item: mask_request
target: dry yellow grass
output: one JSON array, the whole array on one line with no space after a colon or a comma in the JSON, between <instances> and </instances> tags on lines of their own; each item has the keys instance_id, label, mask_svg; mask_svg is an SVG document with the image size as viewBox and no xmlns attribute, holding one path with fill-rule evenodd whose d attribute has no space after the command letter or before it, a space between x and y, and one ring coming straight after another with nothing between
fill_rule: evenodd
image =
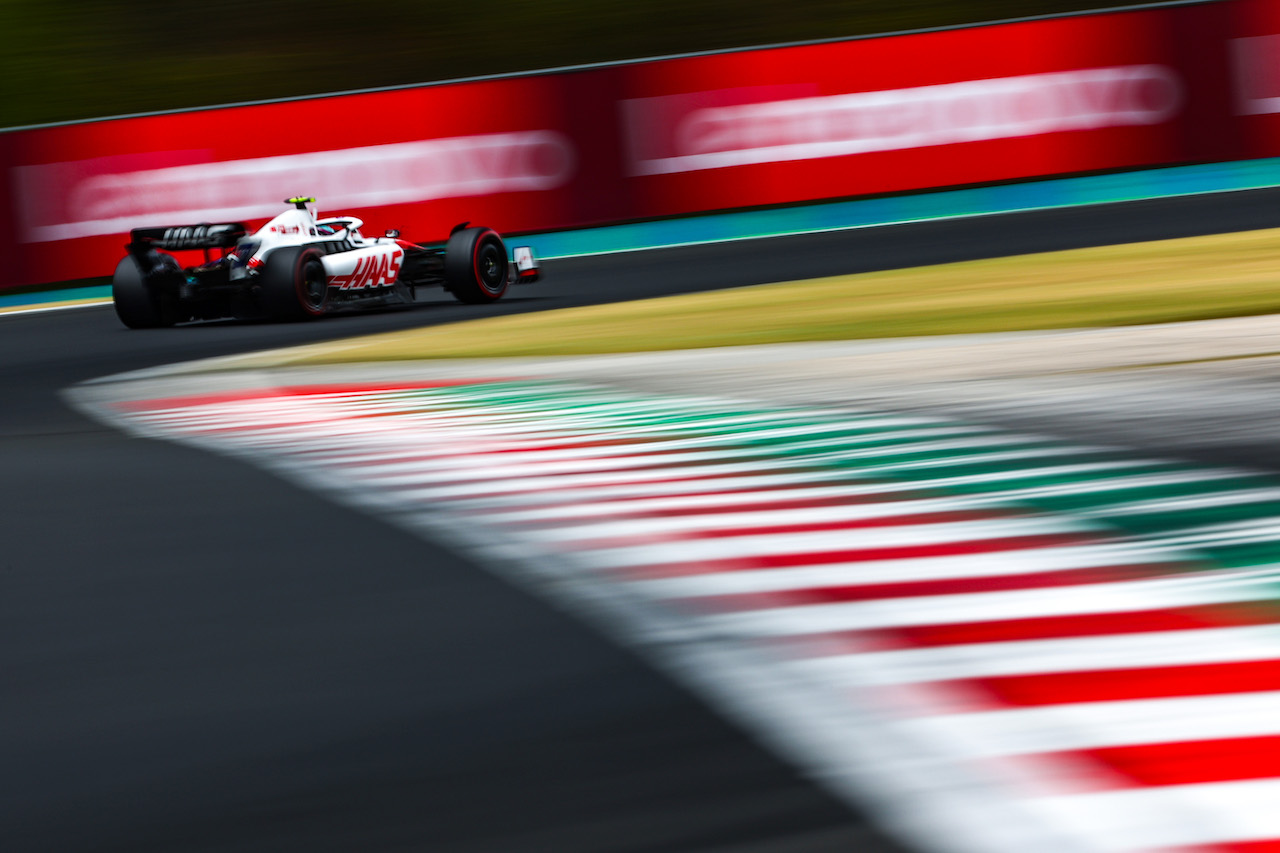
<instances>
[{"instance_id":1,"label":"dry yellow grass","mask_svg":"<svg viewBox=\"0 0 1280 853\"><path fill-rule=\"evenodd\" d=\"M311 362L579 354L712 347L763 343L1128 325L1280 312L1280 229L1004 258L838 277L488 319L361 338L307 349L297 360Z\"/></svg>"}]
</instances>

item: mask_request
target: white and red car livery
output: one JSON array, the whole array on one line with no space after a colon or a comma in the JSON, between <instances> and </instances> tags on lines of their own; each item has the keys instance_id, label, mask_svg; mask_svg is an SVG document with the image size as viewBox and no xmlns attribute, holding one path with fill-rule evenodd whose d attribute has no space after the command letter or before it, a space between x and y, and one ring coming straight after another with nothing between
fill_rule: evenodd
<instances>
[{"instance_id":1,"label":"white and red car livery","mask_svg":"<svg viewBox=\"0 0 1280 853\"><path fill-rule=\"evenodd\" d=\"M463 223L454 228L443 246L425 246L401 239L397 230L372 238L362 235L363 221L353 216L315 217L312 198L288 198L289 208L251 234L242 222L134 229L113 277L113 297L118 317L130 328L165 326L190 320L260 316L283 320L315 318L334 309L414 301L418 286L442 286L463 302L484 303L502 298L510 284L536 282L541 271L529 247L515 247L513 259L496 231ZM204 263L184 268L169 251L203 250Z\"/></svg>"},{"instance_id":2,"label":"white and red car livery","mask_svg":"<svg viewBox=\"0 0 1280 853\"><path fill-rule=\"evenodd\" d=\"M389 252L368 253L349 259L344 258L338 266L337 274L330 276L328 280L330 286L343 290L361 290L391 285L398 279L404 254L402 249L397 248ZM350 272L345 268L354 265Z\"/></svg>"}]
</instances>

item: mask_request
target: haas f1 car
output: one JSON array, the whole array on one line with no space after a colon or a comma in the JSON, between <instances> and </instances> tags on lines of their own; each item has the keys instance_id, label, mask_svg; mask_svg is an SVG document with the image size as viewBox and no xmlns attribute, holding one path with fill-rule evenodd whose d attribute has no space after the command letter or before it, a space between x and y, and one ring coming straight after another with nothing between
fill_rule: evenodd
<instances>
[{"instance_id":1,"label":"haas f1 car","mask_svg":"<svg viewBox=\"0 0 1280 853\"><path fill-rule=\"evenodd\" d=\"M300 320L318 317L332 310L414 302L417 287L441 286L464 303L488 303L502 298L510 284L536 282L541 272L529 247L517 247L510 256L501 236L490 228L456 225L444 245L425 246L401 239L397 230L372 238L361 235L362 220L349 216L316 217L308 205L314 198L291 198L284 203L293 205L251 235L243 222L132 229L126 255L115 269L112 287L114 306L121 321L130 328L163 327L190 320L261 317L279 320ZM185 268L168 252L203 250L204 263Z\"/></svg>"}]
</instances>

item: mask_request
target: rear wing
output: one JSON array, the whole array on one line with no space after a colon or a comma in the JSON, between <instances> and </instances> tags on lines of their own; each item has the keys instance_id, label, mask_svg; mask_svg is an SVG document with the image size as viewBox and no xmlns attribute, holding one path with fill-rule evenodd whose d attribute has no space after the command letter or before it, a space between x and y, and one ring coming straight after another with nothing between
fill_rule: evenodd
<instances>
[{"instance_id":1,"label":"rear wing","mask_svg":"<svg viewBox=\"0 0 1280 853\"><path fill-rule=\"evenodd\" d=\"M131 251L145 251L149 249L156 249L173 251L224 248L231 248L248 233L248 227L243 223L226 223L214 224L205 223L193 225L153 228L137 228L130 231L130 244L126 247Z\"/></svg>"}]
</instances>

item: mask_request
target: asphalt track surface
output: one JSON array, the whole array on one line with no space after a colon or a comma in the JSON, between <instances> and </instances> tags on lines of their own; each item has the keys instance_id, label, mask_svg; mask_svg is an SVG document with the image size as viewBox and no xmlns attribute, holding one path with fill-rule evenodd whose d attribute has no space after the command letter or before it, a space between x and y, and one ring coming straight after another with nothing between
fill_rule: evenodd
<instances>
[{"instance_id":1,"label":"asphalt track surface","mask_svg":"<svg viewBox=\"0 0 1280 853\"><path fill-rule=\"evenodd\" d=\"M462 306L440 297L414 307L296 325L221 323L146 332L125 331L109 307L0 318L0 777L0 848L10 851L503 850L592 851L887 851L900 849L873 826L618 646L459 558L380 521L336 506L247 465L166 443L126 437L79 415L64 403L60 390L93 378L177 361L490 315L1005 254L1280 226L1280 190L974 219L549 262L546 280L493 307Z\"/></svg>"}]
</instances>

